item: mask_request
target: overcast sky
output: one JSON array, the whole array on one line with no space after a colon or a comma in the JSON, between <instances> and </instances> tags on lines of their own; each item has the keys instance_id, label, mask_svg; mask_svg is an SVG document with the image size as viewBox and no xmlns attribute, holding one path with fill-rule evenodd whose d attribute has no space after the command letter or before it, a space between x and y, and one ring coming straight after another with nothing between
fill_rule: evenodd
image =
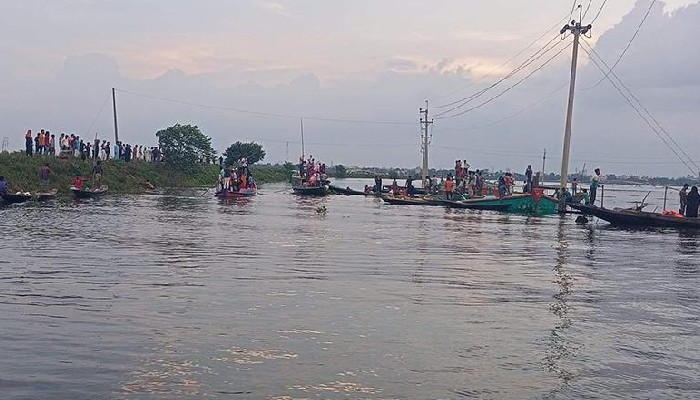
<instances>
[{"instance_id":1,"label":"overcast sky","mask_svg":"<svg viewBox=\"0 0 700 400\"><path fill-rule=\"evenodd\" d=\"M155 131L177 122L198 124L220 150L236 140L255 140L265 145L270 163L299 156L299 121L293 116L305 116L306 151L328 163L411 167L421 164L417 110L429 99L433 115L452 107L438 107L469 96L500 79L554 37L571 12L572 0L415 1L411 0L291 0L26 0L5 2L0 17L0 136L8 136L11 148L20 148L25 129L44 129L113 139L108 91L117 86L121 139L134 144L155 144ZM431 167L449 167L456 158L466 159L475 167L521 170L528 164L541 167L542 149L547 148L547 171L559 171L571 50L569 38L553 41L550 52L469 104L443 116L471 109L515 84L561 50L548 65L493 101L457 117L434 120ZM700 165L700 115L700 48L688 39L700 35L700 7L695 0L659 0L615 72L693 160ZM571 169L599 166L606 172L657 175L688 175L689 171L607 81L591 88L603 76L582 50L575 112ZM586 42L611 65L630 40L652 0L611 0L606 3ZM596 17L603 0L592 0L584 24ZM393 124L324 121L311 118L400 122ZM239 113L233 109L285 115L279 116ZM138 96L127 92L182 101L179 103ZM539 37L543 37L512 61L505 63ZM589 8L589 0L582 0L582 12Z\"/></svg>"}]
</instances>

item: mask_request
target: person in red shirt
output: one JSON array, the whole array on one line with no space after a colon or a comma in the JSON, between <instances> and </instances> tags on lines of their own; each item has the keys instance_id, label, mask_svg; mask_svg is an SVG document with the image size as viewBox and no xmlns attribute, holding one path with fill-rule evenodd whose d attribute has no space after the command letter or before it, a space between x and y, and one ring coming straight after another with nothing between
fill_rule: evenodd
<instances>
[{"instance_id":1,"label":"person in red shirt","mask_svg":"<svg viewBox=\"0 0 700 400\"><path fill-rule=\"evenodd\" d=\"M74 181L73 186L74 187L79 190L82 190L83 185L83 181L82 177L78 175L79 176L76 176Z\"/></svg>"}]
</instances>

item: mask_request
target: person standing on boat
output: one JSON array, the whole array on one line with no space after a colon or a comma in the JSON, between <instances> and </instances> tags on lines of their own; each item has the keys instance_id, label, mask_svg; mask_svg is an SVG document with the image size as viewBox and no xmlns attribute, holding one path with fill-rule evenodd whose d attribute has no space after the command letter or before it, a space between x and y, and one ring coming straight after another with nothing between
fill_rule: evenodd
<instances>
[{"instance_id":1,"label":"person standing on boat","mask_svg":"<svg viewBox=\"0 0 700 400\"><path fill-rule=\"evenodd\" d=\"M578 183L577 178L573 178L571 185L572 191L572 196L574 196L577 194L578 190Z\"/></svg>"},{"instance_id":2,"label":"person standing on boat","mask_svg":"<svg viewBox=\"0 0 700 400\"><path fill-rule=\"evenodd\" d=\"M382 179L377 175L375 175L374 182L375 182L374 189L375 193L380 194L381 194L382 186Z\"/></svg>"},{"instance_id":3,"label":"person standing on boat","mask_svg":"<svg viewBox=\"0 0 700 400\"><path fill-rule=\"evenodd\" d=\"M452 200L453 197L454 183L451 175L448 175L447 179L445 183L445 198L448 200Z\"/></svg>"},{"instance_id":4,"label":"person standing on boat","mask_svg":"<svg viewBox=\"0 0 700 400\"><path fill-rule=\"evenodd\" d=\"M595 206L595 204L597 193L597 189L600 183L601 177L601 172L599 168L596 168L594 171L595 173L591 179L590 188L590 205Z\"/></svg>"},{"instance_id":5,"label":"person standing on boat","mask_svg":"<svg viewBox=\"0 0 700 400\"><path fill-rule=\"evenodd\" d=\"M414 191L413 185L412 183L413 179L410 175L407 179L405 184L406 188L406 192L408 196L412 196Z\"/></svg>"},{"instance_id":6,"label":"person standing on boat","mask_svg":"<svg viewBox=\"0 0 700 400\"><path fill-rule=\"evenodd\" d=\"M688 184L684 184L683 188L681 189L679 193L680 199L680 205L679 212L681 215L685 215L685 213L687 206L687 202L688 190L689 186Z\"/></svg>"},{"instance_id":7,"label":"person standing on boat","mask_svg":"<svg viewBox=\"0 0 700 400\"><path fill-rule=\"evenodd\" d=\"M698 213L700 206L700 194L698 190L697 186L693 186L687 196L686 212L685 216L689 218L698 218Z\"/></svg>"},{"instance_id":8,"label":"person standing on boat","mask_svg":"<svg viewBox=\"0 0 700 400\"><path fill-rule=\"evenodd\" d=\"M531 192L532 188L532 175L533 173L531 165L528 165L526 170L525 172L526 180L526 184L524 190L525 193Z\"/></svg>"},{"instance_id":9,"label":"person standing on boat","mask_svg":"<svg viewBox=\"0 0 700 400\"><path fill-rule=\"evenodd\" d=\"M51 174L51 170L48 163L45 163L40 169L39 173L40 177L40 191L43 192L47 192L49 187L49 181Z\"/></svg>"}]
</instances>

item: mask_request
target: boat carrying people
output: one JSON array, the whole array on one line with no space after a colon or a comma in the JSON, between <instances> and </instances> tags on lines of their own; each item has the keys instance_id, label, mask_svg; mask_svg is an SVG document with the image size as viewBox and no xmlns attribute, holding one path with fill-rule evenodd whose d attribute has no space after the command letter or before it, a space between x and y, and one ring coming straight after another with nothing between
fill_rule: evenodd
<instances>
[{"instance_id":1,"label":"boat carrying people","mask_svg":"<svg viewBox=\"0 0 700 400\"><path fill-rule=\"evenodd\" d=\"M293 190L295 194L307 196L326 196L329 192L330 182L326 174L326 165L315 160L311 154L306 160L303 156L300 159L291 181Z\"/></svg>"},{"instance_id":2,"label":"boat carrying people","mask_svg":"<svg viewBox=\"0 0 700 400\"><path fill-rule=\"evenodd\" d=\"M220 169L219 180L215 196L220 199L256 196L257 192L257 186L254 178L249 168L247 159L244 157L239 159L235 167L225 167Z\"/></svg>"}]
</instances>

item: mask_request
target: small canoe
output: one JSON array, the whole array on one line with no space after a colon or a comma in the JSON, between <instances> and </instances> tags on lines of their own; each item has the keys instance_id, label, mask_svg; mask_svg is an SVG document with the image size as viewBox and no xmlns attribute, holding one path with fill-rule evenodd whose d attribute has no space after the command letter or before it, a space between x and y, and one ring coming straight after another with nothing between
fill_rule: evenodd
<instances>
[{"instance_id":1,"label":"small canoe","mask_svg":"<svg viewBox=\"0 0 700 400\"><path fill-rule=\"evenodd\" d=\"M215 193L215 197L222 199L232 199L244 197L251 197L257 195L257 188L253 187L254 188L247 188L238 190L240 191L234 192L226 190L219 192Z\"/></svg>"},{"instance_id":2,"label":"small canoe","mask_svg":"<svg viewBox=\"0 0 700 400\"><path fill-rule=\"evenodd\" d=\"M98 197L108 192L108 186L104 185L100 187L95 189L79 189L72 186L70 189L73 193L75 197L80 199L85 198L93 198Z\"/></svg>"},{"instance_id":3,"label":"small canoe","mask_svg":"<svg viewBox=\"0 0 700 400\"><path fill-rule=\"evenodd\" d=\"M347 188L343 188L331 185L329 185L329 191L334 194L346 195L350 196L355 195L359 196L360 195L365 195L365 193L361 191L354 190L348 187Z\"/></svg>"},{"instance_id":4,"label":"small canoe","mask_svg":"<svg viewBox=\"0 0 700 400\"><path fill-rule=\"evenodd\" d=\"M381 196L382 200L387 203L391 205L411 205L434 206L438 206L442 205L440 200L421 197L403 197Z\"/></svg>"},{"instance_id":5,"label":"small canoe","mask_svg":"<svg viewBox=\"0 0 700 400\"><path fill-rule=\"evenodd\" d=\"M53 189L53 190L46 192L38 192L34 194L34 198L38 201L47 201L56 199L58 191L57 189Z\"/></svg>"}]
</instances>

